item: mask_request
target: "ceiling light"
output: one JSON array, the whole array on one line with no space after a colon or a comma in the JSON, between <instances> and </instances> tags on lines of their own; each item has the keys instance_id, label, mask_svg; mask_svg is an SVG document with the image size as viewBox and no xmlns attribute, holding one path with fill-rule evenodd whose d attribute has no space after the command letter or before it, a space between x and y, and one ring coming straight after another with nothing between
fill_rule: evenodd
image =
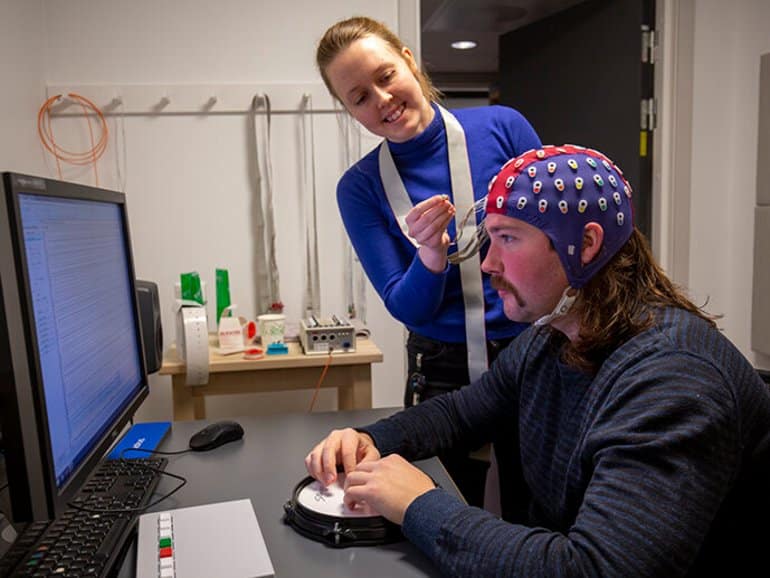
<instances>
[{"instance_id":1,"label":"ceiling light","mask_svg":"<svg viewBox=\"0 0 770 578\"><path fill-rule=\"evenodd\" d=\"M466 50L474 48L478 45L475 41L467 40L462 40L460 41L456 41L451 43L452 48L460 50Z\"/></svg>"}]
</instances>

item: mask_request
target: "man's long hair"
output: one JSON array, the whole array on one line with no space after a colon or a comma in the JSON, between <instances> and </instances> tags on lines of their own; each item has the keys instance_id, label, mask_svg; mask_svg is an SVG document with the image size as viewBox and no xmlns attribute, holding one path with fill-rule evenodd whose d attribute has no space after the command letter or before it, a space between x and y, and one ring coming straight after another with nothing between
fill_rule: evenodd
<instances>
[{"instance_id":1,"label":"man's long hair","mask_svg":"<svg viewBox=\"0 0 770 578\"><path fill-rule=\"evenodd\" d=\"M566 345L562 353L564 361L570 365L589 372L595 372L611 352L634 336L650 328L655 322L654 316L656 308L675 307L686 310L716 326L715 319L719 317L711 315L690 301L683 291L670 280L657 263L643 234L634 227L631 237L612 259L582 288L573 308L579 319L580 328L579 339Z\"/></svg>"}]
</instances>

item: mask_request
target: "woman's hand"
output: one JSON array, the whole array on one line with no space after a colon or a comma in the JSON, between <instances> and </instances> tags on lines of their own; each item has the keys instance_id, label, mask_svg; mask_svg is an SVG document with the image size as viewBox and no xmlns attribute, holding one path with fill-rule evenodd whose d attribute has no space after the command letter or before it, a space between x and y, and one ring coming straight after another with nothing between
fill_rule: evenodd
<instances>
[{"instance_id":1,"label":"woman's hand","mask_svg":"<svg viewBox=\"0 0 770 578\"><path fill-rule=\"evenodd\" d=\"M347 475L360 463L380 459L380 454L369 435L350 428L340 430L334 430L311 451L305 458L305 465L309 475L325 485L329 485L337 479L337 468L340 463Z\"/></svg>"},{"instance_id":2,"label":"woman's hand","mask_svg":"<svg viewBox=\"0 0 770 578\"><path fill-rule=\"evenodd\" d=\"M382 459L362 462L353 470L346 474L344 503L353 510L359 504L365 504L384 517L401 526L406 510L414 499L436 487L434 483L424 472L395 453Z\"/></svg>"},{"instance_id":3,"label":"woman's hand","mask_svg":"<svg viewBox=\"0 0 770 578\"><path fill-rule=\"evenodd\" d=\"M405 219L408 227L408 235L419 244L418 254L424 265L430 270L437 273L443 271L446 266L447 258L447 251L451 241L447 228L456 211L446 195L436 195L417 204L410 210Z\"/></svg>"}]
</instances>

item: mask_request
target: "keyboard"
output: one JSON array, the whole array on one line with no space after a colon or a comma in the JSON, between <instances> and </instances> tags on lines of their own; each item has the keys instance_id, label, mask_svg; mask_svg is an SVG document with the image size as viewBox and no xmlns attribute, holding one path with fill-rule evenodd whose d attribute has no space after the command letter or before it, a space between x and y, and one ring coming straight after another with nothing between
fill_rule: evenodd
<instances>
[{"instance_id":1,"label":"keyboard","mask_svg":"<svg viewBox=\"0 0 770 578\"><path fill-rule=\"evenodd\" d=\"M160 474L142 466L164 469L168 460L159 458L124 460L105 460L97 468L64 512L53 521L29 523L0 562L0 578L43 577L105 577L117 560L124 544L132 532L141 511L118 513L99 513L83 510L76 507L104 510L115 510L140 507L148 504L159 481Z\"/></svg>"}]
</instances>

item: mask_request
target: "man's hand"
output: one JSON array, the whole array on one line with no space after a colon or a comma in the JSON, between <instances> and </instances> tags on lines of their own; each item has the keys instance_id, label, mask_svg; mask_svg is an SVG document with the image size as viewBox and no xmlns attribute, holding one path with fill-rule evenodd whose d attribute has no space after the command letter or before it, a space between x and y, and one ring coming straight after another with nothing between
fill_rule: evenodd
<instances>
[{"instance_id":1,"label":"man's hand","mask_svg":"<svg viewBox=\"0 0 770 578\"><path fill-rule=\"evenodd\" d=\"M392 454L382 459L371 461L363 461L352 471L346 474L344 503L353 510L357 504L365 504L392 522L401 525L406 511L414 499L436 487L434 483L422 470L414 466L398 455Z\"/></svg>"},{"instance_id":2,"label":"man's hand","mask_svg":"<svg viewBox=\"0 0 770 578\"><path fill-rule=\"evenodd\" d=\"M358 432L350 427L342 430L334 430L311 451L305 458L305 465L308 472L311 476L323 484L328 485L334 482L337 478L337 468L340 463L347 475L359 464L366 461L377 460L381 457L369 435Z\"/></svg>"},{"instance_id":3,"label":"man's hand","mask_svg":"<svg viewBox=\"0 0 770 578\"><path fill-rule=\"evenodd\" d=\"M416 241L419 245L418 253L423 264L430 270L437 273L443 271L446 265L447 251L451 241L447 228L456 211L446 195L436 195L417 204L410 210L405 219L408 227L408 235Z\"/></svg>"}]
</instances>

